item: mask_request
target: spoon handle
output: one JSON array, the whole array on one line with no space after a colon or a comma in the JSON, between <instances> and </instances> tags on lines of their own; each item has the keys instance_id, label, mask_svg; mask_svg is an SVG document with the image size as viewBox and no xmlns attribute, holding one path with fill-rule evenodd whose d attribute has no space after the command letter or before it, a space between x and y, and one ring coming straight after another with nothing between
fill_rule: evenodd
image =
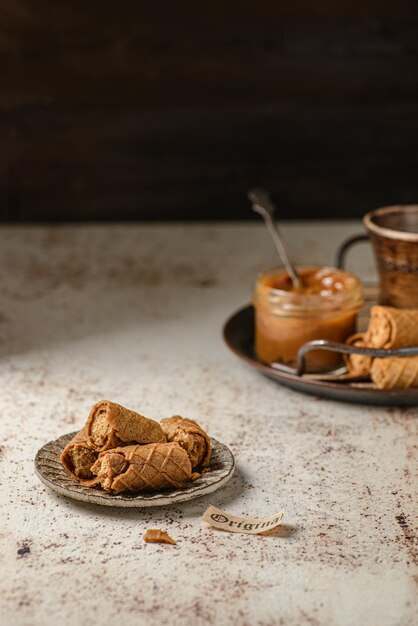
<instances>
[{"instance_id":1,"label":"spoon handle","mask_svg":"<svg viewBox=\"0 0 418 626\"><path fill-rule=\"evenodd\" d=\"M247 193L252 205L253 210L262 216L272 237L277 250L282 261L293 283L293 287L298 288L302 287L301 281L291 261L287 250L276 223L274 219L274 215L276 208L271 199L269 194L266 190L259 188L254 188Z\"/></svg>"}]
</instances>

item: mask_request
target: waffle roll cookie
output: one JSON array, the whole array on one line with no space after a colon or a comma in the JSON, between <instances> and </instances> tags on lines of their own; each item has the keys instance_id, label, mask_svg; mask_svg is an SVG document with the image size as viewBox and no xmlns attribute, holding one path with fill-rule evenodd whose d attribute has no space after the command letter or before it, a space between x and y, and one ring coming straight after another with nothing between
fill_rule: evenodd
<instances>
[{"instance_id":1,"label":"waffle roll cookie","mask_svg":"<svg viewBox=\"0 0 418 626\"><path fill-rule=\"evenodd\" d=\"M368 356L356 354L343 354L344 361L347 367L348 373L354 376L369 376L372 362L372 358ZM350 346L361 347L368 347L366 340L365 333L358 333L353 335L347 339L346 344Z\"/></svg>"},{"instance_id":2,"label":"waffle roll cookie","mask_svg":"<svg viewBox=\"0 0 418 626\"><path fill-rule=\"evenodd\" d=\"M418 309L400 309L377 305L372 307L370 320L366 338L367 345L374 348L394 349L414 346L418 345Z\"/></svg>"},{"instance_id":3,"label":"waffle roll cookie","mask_svg":"<svg viewBox=\"0 0 418 626\"><path fill-rule=\"evenodd\" d=\"M92 468L92 472L97 476L97 482L107 491L116 494L126 491L137 492L171 488L181 488L191 478L192 470L191 464L187 453L178 443L157 443L145 445L136 445L112 449L101 453Z\"/></svg>"},{"instance_id":4,"label":"waffle roll cookie","mask_svg":"<svg viewBox=\"0 0 418 626\"><path fill-rule=\"evenodd\" d=\"M177 442L188 454L193 468L200 466L203 467L209 464L211 449L211 443L210 438L207 434L194 420L175 415L169 418L163 419L161 423L162 428L169 442Z\"/></svg>"},{"instance_id":5,"label":"waffle roll cookie","mask_svg":"<svg viewBox=\"0 0 418 626\"><path fill-rule=\"evenodd\" d=\"M160 425L156 422L120 405L106 400L102 400L94 405L89 415L86 425L86 431L89 444L91 448L100 452L115 448L124 444L143 444L165 442L166 438L162 430Z\"/></svg>"},{"instance_id":6,"label":"waffle roll cookie","mask_svg":"<svg viewBox=\"0 0 418 626\"><path fill-rule=\"evenodd\" d=\"M77 481L85 486L92 486L96 481L95 475L92 473L91 468L97 459L98 453L89 446L85 427L74 436L61 453L61 461L65 468Z\"/></svg>"},{"instance_id":7,"label":"waffle roll cookie","mask_svg":"<svg viewBox=\"0 0 418 626\"><path fill-rule=\"evenodd\" d=\"M418 356L411 357L398 357L374 358L371 368L371 379L379 389L405 389L418 387Z\"/></svg>"}]
</instances>

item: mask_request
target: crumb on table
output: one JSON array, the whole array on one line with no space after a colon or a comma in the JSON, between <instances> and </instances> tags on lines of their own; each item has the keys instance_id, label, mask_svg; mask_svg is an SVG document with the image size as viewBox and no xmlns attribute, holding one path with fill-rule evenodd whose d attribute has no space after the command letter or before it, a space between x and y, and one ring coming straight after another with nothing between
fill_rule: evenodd
<instances>
[{"instance_id":1,"label":"crumb on table","mask_svg":"<svg viewBox=\"0 0 418 626\"><path fill-rule=\"evenodd\" d=\"M158 529L148 529L145 533L143 538L145 542L150 543L163 543L176 545L177 542L168 535L165 531Z\"/></svg>"}]
</instances>

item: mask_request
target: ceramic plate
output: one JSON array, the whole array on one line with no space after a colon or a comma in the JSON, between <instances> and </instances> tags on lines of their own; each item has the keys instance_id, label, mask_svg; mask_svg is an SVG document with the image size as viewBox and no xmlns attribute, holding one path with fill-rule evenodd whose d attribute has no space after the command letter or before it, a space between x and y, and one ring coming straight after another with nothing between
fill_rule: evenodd
<instances>
[{"instance_id":1,"label":"ceramic plate","mask_svg":"<svg viewBox=\"0 0 418 626\"><path fill-rule=\"evenodd\" d=\"M184 489L167 490L158 492L135 494L124 494L112 495L99 488L91 488L83 487L72 478L64 468L60 460L60 455L63 449L76 433L74 432L62 436L56 440L48 442L38 452L35 459L35 471L41 482L58 494L81 501L108 506L141 508L168 505L193 499L213 492L227 483L234 473L235 465L233 454L225 444L212 439L212 450L209 468L211 471L205 473L198 479L186 485Z\"/></svg>"},{"instance_id":2,"label":"ceramic plate","mask_svg":"<svg viewBox=\"0 0 418 626\"><path fill-rule=\"evenodd\" d=\"M387 406L418 406L418 389L398 390L394 389L388 390L377 389L370 383L347 383L318 381L294 374L280 371L258 361L254 354L254 308L249 304L231 316L224 326L224 338L229 348L249 365L280 383L297 391L346 402Z\"/></svg>"}]
</instances>

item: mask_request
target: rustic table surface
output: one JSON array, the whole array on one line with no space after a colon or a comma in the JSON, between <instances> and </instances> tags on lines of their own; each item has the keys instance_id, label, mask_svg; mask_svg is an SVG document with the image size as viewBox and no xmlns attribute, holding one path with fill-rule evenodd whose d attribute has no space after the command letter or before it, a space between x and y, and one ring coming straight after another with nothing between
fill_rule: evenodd
<instances>
[{"instance_id":1,"label":"rustic table surface","mask_svg":"<svg viewBox=\"0 0 418 626\"><path fill-rule=\"evenodd\" d=\"M222 343L221 328L230 313L249 301L256 272L275 264L275 252L262 224L99 225L52 227L1 227L0 234L1 520L0 624L6 626L80 625L241 624L413 626L417 616L416 476L417 409L389 409L341 404L289 391L238 361ZM121 510L78 503L51 493L35 476L33 459L40 445L82 425L92 404L103 397L113 400L157 419L177 413L198 419L214 437L231 446L237 461L236 475L224 489L192 502L151 510ZM354 223L288 224L283 228L298 262L331 263L339 241L362 228ZM266 537L225 533L206 526L200 518L210 503L235 514L266 515L285 510L281 532ZM350 267L369 279L373 275L372 257L366 245L353 252ZM150 526L164 529L179 542L174 546L145 544L141 536Z\"/></svg>"}]
</instances>

